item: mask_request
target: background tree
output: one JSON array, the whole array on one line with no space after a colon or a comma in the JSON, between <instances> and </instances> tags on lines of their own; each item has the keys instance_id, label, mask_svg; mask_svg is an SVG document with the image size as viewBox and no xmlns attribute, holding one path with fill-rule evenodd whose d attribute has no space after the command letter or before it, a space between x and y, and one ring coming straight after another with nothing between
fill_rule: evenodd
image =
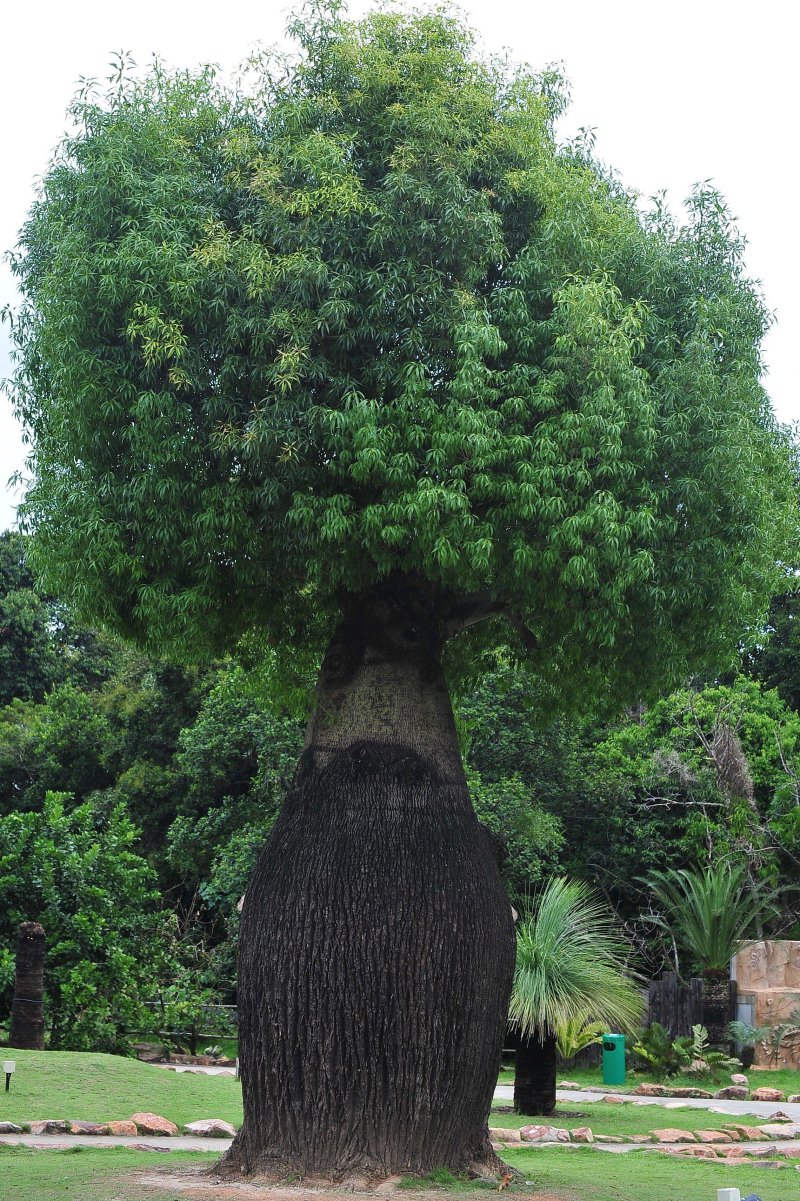
<instances>
[{"instance_id":1,"label":"background tree","mask_svg":"<svg viewBox=\"0 0 800 1201\"><path fill-rule=\"evenodd\" d=\"M471 808L440 660L445 642L452 672L477 670L487 649L508 638L563 698L640 696L723 659L765 606L794 516L789 459L758 380L765 309L742 269L741 246L718 195L699 188L683 228L661 210L643 218L634 199L580 147L559 149L552 129L566 99L560 79L477 57L471 32L450 14L380 13L350 24L331 5L292 22L298 57L254 62L249 94L224 89L211 70L171 75L158 65L140 80L119 72L107 97L83 96L72 109L75 127L45 177L13 263L25 301L15 320L17 406L31 433L34 480L25 511L46 586L98 621L150 648L207 655L257 626L276 644L325 653L311 724L295 782L251 880L242 917L239 964L245 1123L226 1163L232 1171L402 1171L494 1163L486 1131L513 967L514 934L493 851Z\"/></svg>"},{"instance_id":2,"label":"background tree","mask_svg":"<svg viewBox=\"0 0 800 1201\"><path fill-rule=\"evenodd\" d=\"M774 907L762 889L754 889L748 883L744 864L729 865L718 863L701 871L684 870L655 874L650 878L650 886L662 913L652 915L651 920L667 929L686 955L689 967L702 975L704 985L702 1023L706 1028L712 1046L724 1046L728 1041L730 960L753 933L754 926Z\"/></svg>"},{"instance_id":3,"label":"background tree","mask_svg":"<svg viewBox=\"0 0 800 1201\"><path fill-rule=\"evenodd\" d=\"M151 1022L144 1003L152 998L160 974L164 923L152 870L132 848L137 832L123 811L86 802L68 812L62 795L50 793L39 812L17 813L0 818L0 887L5 901L0 919L1 942L8 948L13 944L20 920L39 921L47 933L47 968L45 982L45 1010L51 1048L71 1050L99 1050L125 1053L135 1032L148 1029ZM13 957L7 951L0 966L7 990L13 978Z\"/></svg>"},{"instance_id":4,"label":"background tree","mask_svg":"<svg viewBox=\"0 0 800 1201\"><path fill-rule=\"evenodd\" d=\"M641 1019L643 999L636 975L630 966L631 948L619 934L616 916L583 882L552 878L519 923L517 931L517 958L509 1014L518 1031L514 1089L514 1111L528 1115L549 1115L556 1106L556 1056L558 1029L570 1022L596 1021L630 1032Z\"/></svg>"}]
</instances>

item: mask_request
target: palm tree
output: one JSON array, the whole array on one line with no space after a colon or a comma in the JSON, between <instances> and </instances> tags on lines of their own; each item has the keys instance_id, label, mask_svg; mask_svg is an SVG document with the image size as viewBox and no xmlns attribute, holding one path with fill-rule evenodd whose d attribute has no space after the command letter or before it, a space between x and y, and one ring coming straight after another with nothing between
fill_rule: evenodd
<instances>
[{"instance_id":1,"label":"palm tree","mask_svg":"<svg viewBox=\"0 0 800 1201\"><path fill-rule=\"evenodd\" d=\"M646 880L664 914L649 915L652 922L668 932L687 954L689 967L701 975L704 981L702 1023L707 1029L711 1046L720 1046L728 1043L729 965L736 952L748 944L748 934L776 909L771 897L747 878L745 865L730 866L719 864L701 870L673 870L651 874Z\"/></svg>"},{"instance_id":2,"label":"palm tree","mask_svg":"<svg viewBox=\"0 0 800 1201\"><path fill-rule=\"evenodd\" d=\"M587 884L558 877L549 882L528 915L520 922L517 933L517 960L509 1014L519 1034L515 1074L514 1107L518 1113L543 1116L554 1112L556 1101L556 1031L561 1024L572 1019L589 1017L628 1032L637 1026L643 1010L643 998L635 974L626 966L630 948L618 932L614 915Z\"/></svg>"}]
</instances>

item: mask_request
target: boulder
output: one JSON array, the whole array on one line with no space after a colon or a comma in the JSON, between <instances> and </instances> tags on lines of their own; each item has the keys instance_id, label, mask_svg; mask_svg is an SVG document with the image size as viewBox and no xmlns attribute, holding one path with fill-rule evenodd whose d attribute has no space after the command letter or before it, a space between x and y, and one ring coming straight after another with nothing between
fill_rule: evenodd
<instances>
[{"instance_id":1,"label":"boulder","mask_svg":"<svg viewBox=\"0 0 800 1201\"><path fill-rule=\"evenodd\" d=\"M571 1136L572 1141L578 1143L593 1143L595 1140L591 1128L587 1127L581 1127L572 1129Z\"/></svg>"},{"instance_id":2,"label":"boulder","mask_svg":"<svg viewBox=\"0 0 800 1201\"><path fill-rule=\"evenodd\" d=\"M705 1090L695 1087L677 1087L669 1089L669 1095L676 1098L689 1098L712 1099L713 1095L710 1091Z\"/></svg>"},{"instance_id":3,"label":"boulder","mask_svg":"<svg viewBox=\"0 0 800 1201\"><path fill-rule=\"evenodd\" d=\"M620 1144L626 1141L622 1136L616 1136L610 1135L598 1134L594 1136L596 1143L601 1143Z\"/></svg>"},{"instance_id":4,"label":"boulder","mask_svg":"<svg viewBox=\"0 0 800 1201\"><path fill-rule=\"evenodd\" d=\"M777 1089L766 1087L760 1087L752 1093L751 1099L755 1101L776 1102L781 1102L785 1099L783 1092Z\"/></svg>"},{"instance_id":5,"label":"boulder","mask_svg":"<svg viewBox=\"0 0 800 1201\"><path fill-rule=\"evenodd\" d=\"M132 1120L116 1120L107 1123L109 1133L116 1136L134 1136L138 1133L136 1125Z\"/></svg>"},{"instance_id":6,"label":"boulder","mask_svg":"<svg viewBox=\"0 0 800 1201\"><path fill-rule=\"evenodd\" d=\"M83 1121L74 1121L70 1123L70 1133L77 1135L106 1135L110 1132L108 1125Z\"/></svg>"},{"instance_id":7,"label":"boulder","mask_svg":"<svg viewBox=\"0 0 800 1201\"><path fill-rule=\"evenodd\" d=\"M707 1146L690 1146L685 1147L670 1149L673 1154L698 1158L717 1159L717 1152L713 1147Z\"/></svg>"},{"instance_id":8,"label":"boulder","mask_svg":"<svg viewBox=\"0 0 800 1201\"><path fill-rule=\"evenodd\" d=\"M716 1091L713 1095L715 1099L736 1100L747 1100L748 1096L748 1089L740 1086L726 1086Z\"/></svg>"},{"instance_id":9,"label":"boulder","mask_svg":"<svg viewBox=\"0 0 800 1201\"><path fill-rule=\"evenodd\" d=\"M17 1134L22 1133L22 1127L10 1122L0 1121L0 1134Z\"/></svg>"},{"instance_id":10,"label":"boulder","mask_svg":"<svg viewBox=\"0 0 800 1201\"><path fill-rule=\"evenodd\" d=\"M730 1132L715 1130L707 1130L702 1129L693 1131L698 1142L706 1144L713 1143L728 1143L739 1140L737 1136L736 1140Z\"/></svg>"},{"instance_id":11,"label":"boulder","mask_svg":"<svg viewBox=\"0 0 800 1201\"><path fill-rule=\"evenodd\" d=\"M681 1143L683 1142L692 1143L696 1141L694 1133L676 1128L659 1128L651 1131L650 1134L653 1141L660 1143Z\"/></svg>"},{"instance_id":12,"label":"boulder","mask_svg":"<svg viewBox=\"0 0 800 1201\"><path fill-rule=\"evenodd\" d=\"M178 1134L178 1126L162 1116L146 1112L132 1114L131 1120L136 1126L136 1131L140 1134L162 1136L174 1136Z\"/></svg>"},{"instance_id":13,"label":"boulder","mask_svg":"<svg viewBox=\"0 0 800 1201\"><path fill-rule=\"evenodd\" d=\"M222 1119L204 1119L187 1124L184 1128L185 1133L205 1137L232 1138L237 1134L236 1129L233 1125ZM505 1141L520 1141L519 1131L515 1130L489 1130L491 1138L506 1136Z\"/></svg>"},{"instance_id":14,"label":"boulder","mask_svg":"<svg viewBox=\"0 0 800 1201\"><path fill-rule=\"evenodd\" d=\"M778 1110L769 1115L768 1121L773 1122L792 1122L795 1120L792 1118L782 1110Z\"/></svg>"},{"instance_id":15,"label":"boulder","mask_svg":"<svg viewBox=\"0 0 800 1201\"><path fill-rule=\"evenodd\" d=\"M759 1128L763 1136L770 1139L783 1139L792 1140L800 1138L800 1123L780 1124L773 1124L769 1123L760 1126Z\"/></svg>"},{"instance_id":16,"label":"boulder","mask_svg":"<svg viewBox=\"0 0 800 1201\"><path fill-rule=\"evenodd\" d=\"M30 1127L31 1134L38 1135L49 1135L66 1134L70 1132L69 1122L61 1120L40 1120L31 1122Z\"/></svg>"},{"instance_id":17,"label":"boulder","mask_svg":"<svg viewBox=\"0 0 800 1201\"><path fill-rule=\"evenodd\" d=\"M143 1143L130 1144L129 1149L133 1150L149 1152L157 1151L169 1153L173 1148L168 1147Z\"/></svg>"},{"instance_id":18,"label":"boulder","mask_svg":"<svg viewBox=\"0 0 800 1201\"><path fill-rule=\"evenodd\" d=\"M726 1123L724 1129L728 1132L732 1132L737 1134L742 1141L757 1141L761 1140L763 1136L759 1128L741 1123Z\"/></svg>"},{"instance_id":19,"label":"boulder","mask_svg":"<svg viewBox=\"0 0 800 1201\"><path fill-rule=\"evenodd\" d=\"M556 1086L560 1089L569 1090L580 1090L582 1086L579 1083L571 1081L562 1081Z\"/></svg>"},{"instance_id":20,"label":"boulder","mask_svg":"<svg viewBox=\"0 0 800 1201\"><path fill-rule=\"evenodd\" d=\"M635 1144L651 1143L652 1141L650 1134L634 1134L626 1137L624 1141Z\"/></svg>"},{"instance_id":21,"label":"boulder","mask_svg":"<svg viewBox=\"0 0 800 1201\"><path fill-rule=\"evenodd\" d=\"M730 1078L732 1085L742 1087L749 1088L749 1080L747 1076L741 1073L733 1073Z\"/></svg>"},{"instance_id":22,"label":"boulder","mask_svg":"<svg viewBox=\"0 0 800 1201\"><path fill-rule=\"evenodd\" d=\"M663 1085L647 1083L642 1083L633 1090L634 1095L653 1097L665 1097L669 1095L669 1090Z\"/></svg>"},{"instance_id":23,"label":"boulder","mask_svg":"<svg viewBox=\"0 0 800 1201\"><path fill-rule=\"evenodd\" d=\"M625 1104L624 1098L618 1095L612 1094L601 1096L600 1101L608 1104L621 1105Z\"/></svg>"},{"instance_id":24,"label":"boulder","mask_svg":"<svg viewBox=\"0 0 800 1201\"><path fill-rule=\"evenodd\" d=\"M794 1094L787 1097L787 1102L794 1104L800 1104L800 1094Z\"/></svg>"},{"instance_id":25,"label":"boulder","mask_svg":"<svg viewBox=\"0 0 800 1201\"><path fill-rule=\"evenodd\" d=\"M519 1133L521 1140L527 1142L570 1142L569 1131L544 1124L540 1125L528 1125L521 1127Z\"/></svg>"},{"instance_id":26,"label":"boulder","mask_svg":"<svg viewBox=\"0 0 800 1201\"><path fill-rule=\"evenodd\" d=\"M489 1133L490 1139L494 1142L501 1142L508 1143L521 1141L521 1135L519 1129L509 1128L489 1128Z\"/></svg>"}]
</instances>

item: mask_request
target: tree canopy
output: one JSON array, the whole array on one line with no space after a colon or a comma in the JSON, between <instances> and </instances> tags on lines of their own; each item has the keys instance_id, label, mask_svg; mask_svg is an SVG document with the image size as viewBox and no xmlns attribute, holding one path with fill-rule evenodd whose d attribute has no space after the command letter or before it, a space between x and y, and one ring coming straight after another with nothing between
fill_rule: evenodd
<instances>
[{"instance_id":1,"label":"tree canopy","mask_svg":"<svg viewBox=\"0 0 800 1201\"><path fill-rule=\"evenodd\" d=\"M705 185L694 192L682 226L659 204L648 214L584 144L559 146L553 127L567 100L561 77L481 56L461 19L446 12L379 12L349 23L332 4L293 21L297 56L257 56L239 89L225 86L213 71L119 73L107 94L86 91L72 106L73 127L44 178L12 263L25 301L14 322L17 409L31 432L34 481L23 512L47 586L88 615L150 647L199 654L229 646L247 627L262 626L275 642L318 645L344 590L356 592L397 571L423 579L452 630L486 614L506 614L542 676L558 670L559 686L642 691L719 660L764 608L795 512L788 456L759 381L759 343L768 320L759 292L743 272L742 243L719 196ZM459 640L468 651L498 636L496 621Z\"/></svg>"}]
</instances>

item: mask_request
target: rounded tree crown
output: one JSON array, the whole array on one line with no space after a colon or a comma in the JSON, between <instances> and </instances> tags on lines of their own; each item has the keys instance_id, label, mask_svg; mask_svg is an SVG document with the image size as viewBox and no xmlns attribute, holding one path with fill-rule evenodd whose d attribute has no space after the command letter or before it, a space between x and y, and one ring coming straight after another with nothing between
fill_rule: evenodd
<instances>
[{"instance_id":1,"label":"rounded tree crown","mask_svg":"<svg viewBox=\"0 0 800 1201\"><path fill-rule=\"evenodd\" d=\"M331 11L291 26L302 47L296 59L256 58L241 89L226 89L211 70L171 75L158 64L142 78L121 77L104 99L85 95L72 109L76 124L45 177L14 261L25 302L15 321L17 406L30 431L34 480L24 512L48 586L91 616L154 648L221 649L254 625L287 642L340 599L398 573L422 581L444 614L506 612L522 630L536 666L591 685L593 678L637 691L718 658L762 611L794 512L787 453L759 382L759 342L767 321L759 295L742 273L741 247L718 195L704 187L694 192L686 226L677 226L659 204L647 215L583 143L558 146L553 127L566 99L561 79L478 56L469 29L448 13L377 13L358 23L342 19Z\"/></svg>"}]
</instances>

